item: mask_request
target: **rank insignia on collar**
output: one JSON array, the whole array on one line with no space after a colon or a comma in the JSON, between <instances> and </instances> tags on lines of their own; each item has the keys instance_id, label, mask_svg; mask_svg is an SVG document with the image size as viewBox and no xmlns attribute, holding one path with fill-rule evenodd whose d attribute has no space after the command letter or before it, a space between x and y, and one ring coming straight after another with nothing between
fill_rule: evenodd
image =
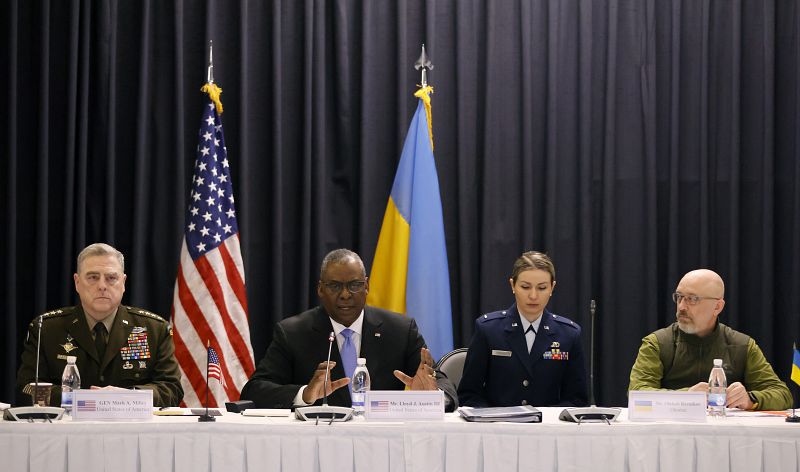
<instances>
[{"instance_id":1,"label":"rank insignia on collar","mask_svg":"<svg viewBox=\"0 0 800 472\"><path fill-rule=\"evenodd\" d=\"M513 322L511 326L514 327L518 326L518 323L514 322Z\"/></svg>"},{"instance_id":2,"label":"rank insignia on collar","mask_svg":"<svg viewBox=\"0 0 800 472\"><path fill-rule=\"evenodd\" d=\"M127 325L129 324L128 320L124 320L124 319L122 320L123 324Z\"/></svg>"},{"instance_id":3,"label":"rank insignia on collar","mask_svg":"<svg viewBox=\"0 0 800 472\"><path fill-rule=\"evenodd\" d=\"M128 361L127 361L123 364L122 368L125 370L128 370L133 369L134 366Z\"/></svg>"},{"instance_id":4,"label":"rank insignia on collar","mask_svg":"<svg viewBox=\"0 0 800 472\"><path fill-rule=\"evenodd\" d=\"M377 337L381 337L381 333L377 332L376 332L374 336Z\"/></svg>"}]
</instances>

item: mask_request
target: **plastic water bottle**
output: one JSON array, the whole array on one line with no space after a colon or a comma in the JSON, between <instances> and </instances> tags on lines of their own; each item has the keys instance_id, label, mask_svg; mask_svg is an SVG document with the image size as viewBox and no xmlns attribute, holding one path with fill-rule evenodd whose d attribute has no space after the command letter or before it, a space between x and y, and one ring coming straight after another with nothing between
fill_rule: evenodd
<instances>
[{"instance_id":1,"label":"plastic water bottle","mask_svg":"<svg viewBox=\"0 0 800 472\"><path fill-rule=\"evenodd\" d=\"M726 415L725 408L727 397L726 393L727 383L726 376L722 366L722 359L713 359L714 366L711 371L708 382L709 389L708 394L708 412L711 417L723 417Z\"/></svg>"},{"instance_id":2,"label":"plastic water bottle","mask_svg":"<svg viewBox=\"0 0 800 472\"><path fill-rule=\"evenodd\" d=\"M78 368L75 363L76 361L76 356L67 356L67 364L62 374L61 393L61 407L64 408L67 415L71 413L73 403L72 399L73 393L72 395L73 390L80 389L81 385L81 380Z\"/></svg>"},{"instance_id":3,"label":"plastic water bottle","mask_svg":"<svg viewBox=\"0 0 800 472\"><path fill-rule=\"evenodd\" d=\"M352 406L354 410L354 415L359 416L364 415L365 409L365 400L366 394L370 389L370 375L366 365L366 358L357 358L357 366L353 373L353 377L351 381L352 391Z\"/></svg>"}]
</instances>

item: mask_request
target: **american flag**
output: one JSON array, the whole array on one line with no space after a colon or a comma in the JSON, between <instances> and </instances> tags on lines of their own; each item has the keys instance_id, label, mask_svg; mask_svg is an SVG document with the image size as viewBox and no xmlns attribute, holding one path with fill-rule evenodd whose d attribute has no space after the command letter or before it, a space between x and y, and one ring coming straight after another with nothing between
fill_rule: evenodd
<instances>
[{"instance_id":1,"label":"american flag","mask_svg":"<svg viewBox=\"0 0 800 472\"><path fill-rule=\"evenodd\" d=\"M204 405L206 379L204 375L208 361L207 342L219 348L218 361L220 385L209 394L209 406L216 407L228 401L238 400L242 388L254 370L254 358L250 342L244 272L230 171L220 113L210 98L203 114L199 134L199 141L187 208L185 232L174 292L172 311L176 355L181 369L184 394L183 406L196 407ZM212 82L203 88L211 96L222 91Z\"/></svg>"},{"instance_id":2,"label":"american flag","mask_svg":"<svg viewBox=\"0 0 800 472\"><path fill-rule=\"evenodd\" d=\"M389 402L387 401L371 401L371 410L375 412L388 412L389 410Z\"/></svg>"},{"instance_id":3,"label":"american flag","mask_svg":"<svg viewBox=\"0 0 800 472\"><path fill-rule=\"evenodd\" d=\"M77 405L78 411L96 411L96 401L94 400L78 400Z\"/></svg>"},{"instance_id":4,"label":"american flag","mask_svg":"<svg viewBox=\"0 0 800 472\"><path fill-rule=\"evenodd\" d=\"M222 371L220 361L218 355L216 351L213 347L208 347L208 379L216 379L225 387L225 382L223 374L222 376Z\"/></svg>"}]
</instances>

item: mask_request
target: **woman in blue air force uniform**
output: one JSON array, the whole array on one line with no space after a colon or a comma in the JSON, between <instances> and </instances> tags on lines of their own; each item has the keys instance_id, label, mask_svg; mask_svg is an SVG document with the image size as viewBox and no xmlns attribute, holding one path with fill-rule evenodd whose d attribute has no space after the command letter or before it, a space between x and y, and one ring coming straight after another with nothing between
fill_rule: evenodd
<instances>
[{"instance_id":1,"label":"woman in blue air force uniform","mask_svg":"<svg viewBox=\"0 0 800 472\"><path fill-rule=\"evenodd\" d=\"M525 405L542 406L583 406L587 404L587 386L580 326L568 319L549 312L546 307L556 285L554 264L546 254L531 251L525 253L515 261L509 282L516 301L509 309L480 316L475 323L474 335L469 347L462 378L458 388L459 404L466 406L480 407Z\"/></svg>"}]
</instances>

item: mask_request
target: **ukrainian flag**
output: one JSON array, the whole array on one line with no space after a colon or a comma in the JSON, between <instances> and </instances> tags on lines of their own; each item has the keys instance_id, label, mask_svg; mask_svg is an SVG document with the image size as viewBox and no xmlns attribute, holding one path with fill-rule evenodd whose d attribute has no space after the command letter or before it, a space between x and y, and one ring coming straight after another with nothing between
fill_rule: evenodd
<instances>
[{"instance_id":1,"label":"ukrainian flag","mask_svg":"<svg viewBox=\"0 0 800 472\"><path fill-rule=\"evenodd\" d=\"M448 266L440 192L433 151L430 99L431 87L425 86L415 93L420 100L410 125L384 217L370 276L370 288L367 300L368 304L407 315L415 319L435 360L453 349L452 318Z\"/></svg>"},{"instance_id":2,"label":"ukrainian flag","mask_svg":"<svg viewBox=\"0 0 800 472\"><path fill-rule=\"evenodd\" d=\"M794 352L792 369L791 378L796 384L800 385L800 349L799 351L795 345Z\"/></svg>"}]
</instances>

